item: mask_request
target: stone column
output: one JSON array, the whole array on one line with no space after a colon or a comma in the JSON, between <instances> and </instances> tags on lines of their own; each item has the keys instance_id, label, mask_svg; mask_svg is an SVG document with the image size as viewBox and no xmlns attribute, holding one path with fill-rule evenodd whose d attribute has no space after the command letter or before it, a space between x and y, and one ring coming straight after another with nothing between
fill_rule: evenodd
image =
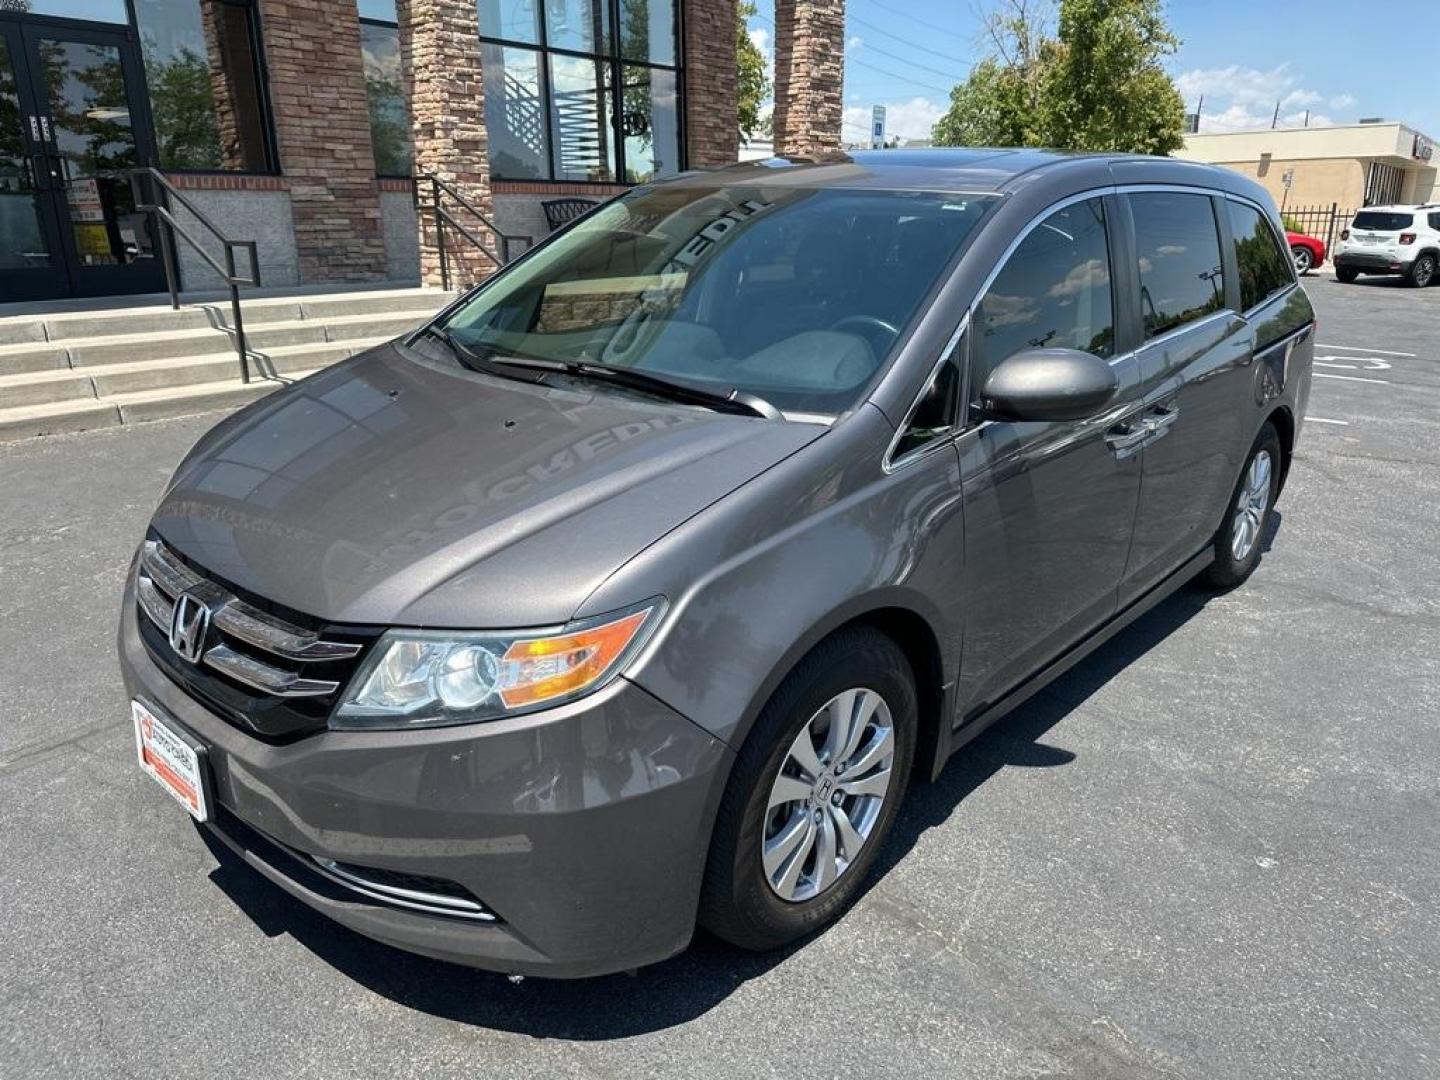
<instances>
[{"instance_id":1,"label":"stone column","mask_svg":"<svg viewBox=\"0 0 1440 1080\"><path fill-rule=\"evenodd\" d=\"M721 167L737 162L739 147L737 58L737 0L684 0L685 119L688 167L693 168Z\"/></svg>"},{"instance_id":2,"label":"stone column","mask_svg":"<svg viewBox=\"0 0 1440 1080\"><path fill-rule=\"evenodd\" d=\"M361 54L356 0L260 0L265 37L265 51L282 170L289 183L301 283L382 281L386 276L386 261Z\"/></svg>"},{"instance_id":3,"label":"stone column","mask_svg":"<svg viewBox=\"0 0 1440 1080\"><path fill-rule=\"evenodd\" d=\"M775 0L774 142L777 154L810 157L839 148L842 128L845 8L844 0Z\"/></svg>"},{"instance_id":4,"label":"stone column","mask_svg":"<svg viewBox=\"0 0 1440 1080\"><path fill-rule=\"evenodd\" d=\"M402 68L412 124L416 175L435 174L459 192L473 206L493 222L493 209L487 153L483 81L476 0L397 0ZM450 228L444 236L452 284L478 281L496 269L495 236L455 203L447 199L446 206L465 228L492 248L491 258L478 251ZM418 223L422 282L434 285L441 284L440 258L433 215L422 213ZM421 191L422 198L428 203L428 192Z\"/></svg>"}]
</instances>

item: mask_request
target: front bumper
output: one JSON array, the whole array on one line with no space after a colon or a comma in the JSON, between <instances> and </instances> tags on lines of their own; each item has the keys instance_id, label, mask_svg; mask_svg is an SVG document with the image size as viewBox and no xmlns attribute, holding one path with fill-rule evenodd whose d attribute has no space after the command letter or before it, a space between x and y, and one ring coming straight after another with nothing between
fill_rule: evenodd
<instances>
[{"instance_id":1,"label":"front bumper","mask_svg":"<svg viewBox=\"0 0 1440 1080\"><path fill-rule=\"evenodd\" d=\"M657 961L684 949L692 933L713 815L733 756L725 745L623 678L584 701L512 720L408 732L323 732L282 746L263 742L233 726L184 693L153 661L139 635L133 592L127 588L119 635L121 668L128 693L158 707L207 745L218 815L205 828L271 880L313 908L365 935L426 956L509 973L572 977L617 971ZM454 882L480 900L498 919L488 923L417 912L347 890L313 870L313 858Z\"/></svg>"}]
</instances>

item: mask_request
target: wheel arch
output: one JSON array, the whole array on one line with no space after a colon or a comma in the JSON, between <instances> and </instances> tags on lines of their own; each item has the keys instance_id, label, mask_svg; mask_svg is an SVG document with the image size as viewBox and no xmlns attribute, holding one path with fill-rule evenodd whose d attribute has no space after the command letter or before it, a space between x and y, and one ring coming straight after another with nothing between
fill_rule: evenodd
<instances>
[{"instance_id":1,"label":"wheel arch","mask_svg":"<svg viewBox=\"0 0 1440 1080\"><path fill-rule=\"evenodd\" d=\"M948 758L949 725L944 722L950 708L953 680L948 679L942 638L936 627L936 612L924 612L925 601L905 590L884 590L841 606L813 624L780 658L760 684L745 712L734 747L738 749L748 738L760 713L787 676L822 643L844 631L863 625L877 630L896 642L912 668L917 696L918 724L914 769L916 774L931 779Z\"/></svg>"},{"instance_id":2,"label":"wheel arch","mask_svg":"<svg viewBox=\"0 0 1440 1080\"><path fill-rule=\"evenodd\" d=\"M1281 446L1281 467L1278 490L1283 490L1290 468L1295 442L1296 424L1294 415L1288 405L1277 405L1265 418L1276 430Z\"/></svg>"}]
</instances>

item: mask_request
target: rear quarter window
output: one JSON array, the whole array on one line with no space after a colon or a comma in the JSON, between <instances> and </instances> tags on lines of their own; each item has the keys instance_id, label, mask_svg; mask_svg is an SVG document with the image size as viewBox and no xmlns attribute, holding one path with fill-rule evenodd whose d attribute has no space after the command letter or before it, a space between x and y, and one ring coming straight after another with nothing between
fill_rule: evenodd
<instances>
[{"instance_id":1,"label":"rear quarter window","mask_svg":"<svg viewBox=\"0 0 1440 1080\"><path fill-rule=\"evenodd\" d=\"M1226 204L1231 228L1238 272L1242 310L1249 311L1293 283L1293 266L1287 250L1282 248L1267 220L1259 211L1248 205L1228 200Z\"/></svg>"}]
</instances>

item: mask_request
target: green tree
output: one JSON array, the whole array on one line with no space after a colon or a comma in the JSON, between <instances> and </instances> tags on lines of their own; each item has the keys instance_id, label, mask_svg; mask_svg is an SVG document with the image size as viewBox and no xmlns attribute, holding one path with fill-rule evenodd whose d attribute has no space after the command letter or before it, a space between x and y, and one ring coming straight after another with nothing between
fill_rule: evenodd
<instances>
[{"instance_id":1,"label":"green tree","mask_svg":"<svg viewBox=\"0 0 1440 1080\"><path fill-rule=\"evenodd\" d=\"M1044 17L1049 9L1037 8L1033 0L1006 0L1006 5L986 21L991 52L974 67L968 80L952 89L950 109L933 128L937 145L1045 146L1060 149L1166 154L1180 147L1183 141L1183 101L1161 63L1179 44L1164 22L1159 0L1059 0L1058 34L1050 36Z\"/></svg>"},{"instance_id":2,"label":"green tree","mask_svg":"<svg viewBox=\"0 0 1440 1080\"><path fill-rule=\"evenodd\" d=\"M1184 101L1162 65L1163 58L1174 53L1180 42L1167 28L1158 0L1062 0L1059 21L1059 47L1045 73L1046 126L1050 146L1066 149L1168 154L1183 145Z\"/></svg>"},{"instance_id":3,"label":"green tree","mask_svg":"<svg viewBox=\"0 0 1440 1080\"><path fill-rule=\"evenodd\" d=\"M737 54L738 76L738 118L741 135L748 142L761 127L760 107L771 91L771 83L766 71L764 56L749 36L747 20L757 14L756 4L745 0L737 5Z\"/></svg>"}]
</instances>

